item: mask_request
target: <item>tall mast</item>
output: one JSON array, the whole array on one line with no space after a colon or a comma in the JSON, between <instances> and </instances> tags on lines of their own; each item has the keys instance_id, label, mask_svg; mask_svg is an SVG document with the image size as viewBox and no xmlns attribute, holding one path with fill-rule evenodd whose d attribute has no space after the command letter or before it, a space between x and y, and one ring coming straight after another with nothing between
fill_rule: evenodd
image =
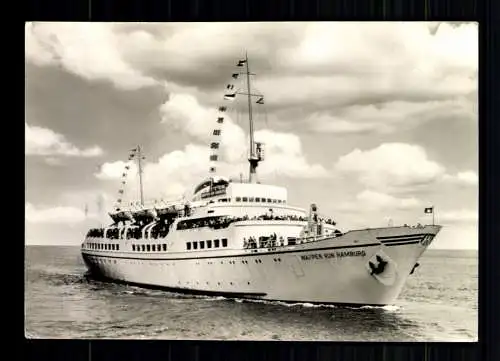
<instances>
[{"instance_id":1,"label":"tall mast","mask_svg":"<svg viewBox=\"0 0 500 361\"><path fill-rule=\"evenodd\" d=\"M258 164L258 160L255 155L254 134L252 114L251 90L250 81L250 72L248 59L247 52L245 55L246 72L247 80L247 96L248 100L249 122L249 130L250 146L249 161L250 165L249 170L249 183L254 183L256 180L256 169Z\"/></svg>"},{"instance_id":2,"label":"tall mast","mask_svg":"<svg viewBox=\"0 0 500 361\"><path fill-rule=\"evenodd\" d=\"M142 207L144 204L143 185L142 176L143 172L142 165L142 159L143 159L140 146L139 144L137 147L137 150L138 168L140 191L140 199Z\"/></svg>"}]
</instances>

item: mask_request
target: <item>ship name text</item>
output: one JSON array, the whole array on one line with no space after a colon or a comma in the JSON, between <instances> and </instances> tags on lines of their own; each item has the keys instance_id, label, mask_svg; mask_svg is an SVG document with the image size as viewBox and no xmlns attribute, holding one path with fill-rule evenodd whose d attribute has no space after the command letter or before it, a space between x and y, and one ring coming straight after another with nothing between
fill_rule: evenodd
<instances>
[{"instance_id":1,"label":"ship name text","mask_svg":"<svg viewBox=\"0 0 500 361\"><path fill-rule=\"evenodd\" d=\"M319 253L304 255L301 256L301 260L305 261L312 260L329 259L333 258L356 257L363 257L367 256L365 250L359 250L355 251L340 251L323 253Z\"/></svg>"}]
</instances>

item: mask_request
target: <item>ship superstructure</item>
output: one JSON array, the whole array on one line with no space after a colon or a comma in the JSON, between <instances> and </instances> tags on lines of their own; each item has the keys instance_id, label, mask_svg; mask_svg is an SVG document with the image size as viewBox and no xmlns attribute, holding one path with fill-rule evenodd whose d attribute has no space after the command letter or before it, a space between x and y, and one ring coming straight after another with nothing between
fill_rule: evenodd
<instances>
[{"instance_id":1,"label":"ship superstructure","mask_svg":"<svg viewBox=\"0 0 500 361\"><path fill-rule=\"evenodd\" d=\"M255 141L252 103L263 105L264 97L251 89L249 61L247 57L237 63L237 68L245 71L232 73L232 79L246 78L246 89L240 90L228 83L224 99L232 100L237 96L246 96L248 101L249 135L248 178L239 180L217 175L221 131L227 106L223 105L218 108L219 113L210 146L209 175L194 187L191 198L145 204L142 183L142 162L144 158L140 145L133 149L128 159L137 161L140 184L140 203L128 206L122 204L123 188L119 190L119 197L114 211L109 214L113 222L109 227L90 229L82 245L81 254L90 272L113 281L186 293L297 302L367 305L384 305L394 302L420 257L441 229L438 225L374 228L341 232L333 220L320 214L316 203L305 209L289 205L287 188L258 182L257 177L258 163L264 160L264 144ZM126 165L123 184L130 166Z\"/></svg>"}]
</instances>

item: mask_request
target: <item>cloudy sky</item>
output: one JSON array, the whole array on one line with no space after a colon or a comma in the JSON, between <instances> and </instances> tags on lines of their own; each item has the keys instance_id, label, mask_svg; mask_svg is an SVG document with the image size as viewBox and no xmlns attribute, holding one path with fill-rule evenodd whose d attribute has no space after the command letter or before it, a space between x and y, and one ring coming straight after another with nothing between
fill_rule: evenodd
<instances>
[{"instance_id":1,"label":"cloudy sky","mask_svg":"<svg viewBox=\"0 0 500 361\"><path fill-rule=\"evenodd\" d=\"M315 201L321 213L334 218L342 231L362 227L433 221L423 209L434 204L436 221L445 226L433 247L477 249L478 147L477 87L478 55L477 24L419 23L322 23L178 23L172 24L28 23L25 36L26 244L80 244L88 227L108 221L98 205L100 201L107 210L115 204L129 150L141 143L146 153L144 184L146 198L171 199L191 191L192 186L208 175L211 133L216 123L218 105L229 106L222 134L220 174L239 178L240 173L247 174L246 149L248 131L244 102L224 103L223 94L238 61L248 52L256 91L265 95L265 105L256 105L256 140L265 143L266 160L258 166L259 181L287 186L290 204L306 207ZM138 200L137 178L132 171L126 182L124 201Z\"/></svg>"}]
</instances>

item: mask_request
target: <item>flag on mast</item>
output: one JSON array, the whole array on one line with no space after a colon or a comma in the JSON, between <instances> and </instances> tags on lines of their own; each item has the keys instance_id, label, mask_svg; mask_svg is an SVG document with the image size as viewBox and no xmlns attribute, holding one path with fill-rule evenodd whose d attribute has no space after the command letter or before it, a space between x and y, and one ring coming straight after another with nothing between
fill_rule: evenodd
<instances>
[{"instance_id":1,"label":"flag on mast","mask_svg":"<svg viewBox=\"0 0 500 361\"><path fill-rule=\"evenodd\" d=\"M432 214L432 225L436 224L435 223L435 219L434 206L430 206L432 207L427 207L424 209L424 213L427 214Z\"/></svg>"}]
</instances>

